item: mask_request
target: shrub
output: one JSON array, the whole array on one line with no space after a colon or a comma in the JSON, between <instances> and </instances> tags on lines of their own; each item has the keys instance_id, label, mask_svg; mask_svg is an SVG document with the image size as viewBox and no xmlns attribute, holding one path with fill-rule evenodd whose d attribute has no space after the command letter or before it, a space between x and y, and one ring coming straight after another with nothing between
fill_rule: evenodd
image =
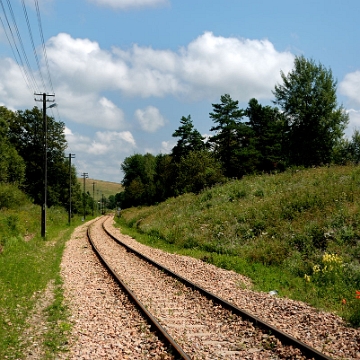
<instances>
[{"instance_id":1,"label":"shrub","mask_svg":"<svg viewBox=\"0 0 360 360\"><path fill-rule=\"evenodd\" d=\"M27 196L20 190L14 185L6 184L0 184L0 209L5 209L3 208L12 209L16 209L24 205L28 200Z\"/></svg>"}]
</instances>

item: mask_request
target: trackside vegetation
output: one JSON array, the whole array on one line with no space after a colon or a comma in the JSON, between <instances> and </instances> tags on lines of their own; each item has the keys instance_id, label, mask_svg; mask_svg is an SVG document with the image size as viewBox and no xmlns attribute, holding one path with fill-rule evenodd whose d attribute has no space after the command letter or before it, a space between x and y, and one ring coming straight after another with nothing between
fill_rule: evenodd
<instances>
[{"instance_id":1,"label":"trackside vegetation","mask_svg":"<svg viewBox=\"0 0 360 360\"><path fill-rule=\"evenodd\" d=\"M277 290L280 296L304 301L318 308L336 312L353 326L360 326L360 166L350 165L302 169L296 168L288 169L284 173L246 176L239 180L230 180L225 184L206 189L198 194L188 193L168 200L155 206L124 209L118 221L122 229L146 244L173 252L189 255L226 269L232 269L253 279L254 289L264 291Z\"/></svg>"},{"instance_id":2,"label":"trackside vegetation","mask_svg":"<svg viewBox=\"0 0 360 360\"><path fill-rule=\"evenodd\" d=\"M0 359L25 359L29 357L28 346L33 342L37 342L37 349L42 349L41 359L55 359L57 353L66 350L67 334L71 326L68 320L67 308L63 301L62 281L60 275L60 265L65 243L69 238L74 227L81 223L80 218L74 216L72 226L68 227L66 209L55 207L49 208L47 214L47 233L46 240L40 237L40 207L32 203L16 186L7 184L0 184L0 316ZM35 324L31 324L31 319L39 302L44 298L44 290L51 284L51 295L46 305L37 315L41 318L42 324L38 324L42 329L46 327L41 336L37 334Z\"/></svg>"}]
</instances>

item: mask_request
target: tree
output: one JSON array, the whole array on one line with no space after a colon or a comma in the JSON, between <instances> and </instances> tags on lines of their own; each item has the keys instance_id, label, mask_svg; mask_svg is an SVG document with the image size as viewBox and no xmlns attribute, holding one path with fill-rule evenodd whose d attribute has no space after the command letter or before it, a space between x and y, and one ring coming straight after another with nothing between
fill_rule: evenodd
<instances>
[{"instance_id":1,"label":"tree","mask_svg":"<svg viewBox=\"0 0 360 360\"><path fill-rule=\"evenodd\" d=\"M202 151L193 151L188 154L188 156L182 158L179 164L177 164L178 170L178 175L176 181L176 195L190 192L197 193L206 188L225 182L225 178L222 173L221 165L213 156L212 154L204 150Z\"/></svg>"},{"instance_id":2,"label":"tree","mask_svg":"<svg viewBox=\"0 0 360 360\"><path fill-rule=\"evenodd\" d=\"M360 164L360 131L356 129L353 134L351 139L343 138L335 148L334 155L334 163L343 165L347 163L351 163Z\"/></svg>"},{"instance_id":3,"label":"tree","mask_svg":"<svg viewBox=\"0 0 360 360\"><path fill-rule=\"evenodd\" d=\"M7 141L0 141L0 182L7 183L11 183L17 185L22 185L24 180L25 174L25 164L23 159L19 155L14 147L10 145Z\"/></svg>"},{"instance_id":4,"label":"tree","mask_svg":"<svg viewBox=\"0 0 360 360\"><path fill-rule=\"evenodd\" d=\"M31 110L17 111L9 123L8 136L10 142L16 149L20 156L24 159L26 166L24 189L26 193L33 197L35 203L42 204L43 188L43 168L44 156L43 151L44 147L43 116L42 111L35 107ZM48 171L48 206L57 205L66 205L69 174L68 173L68 167L64 157L64 151L67 146L64 132L65 126L63 122L57 122L53 117L47 117L48 125L47 165Z\"/></svg>"},{"instance_id":5,"label":"tree","mask_svg":"<svg viewBox=\"0 0 360 360\"><path fill-rule=\"evenodd\" d=\"M144 155L136 154L124 159L124 161L121 165L122 170L124 173L122 184L125 188L121 206L122 208L147 204L148 206L154 202L156 192L154 179L156 171L156 157L148 153Z\"/></svg>"},{"instance_id":6,"label":"tree","mask_svg":"<svg viewBox=\"0 0 360 360\"><path fill-rule=\"evenodd\" d=\"M246 110L246 116L250 119L247 123L253 131L253 142L256 153L256 162L258 171L270 171L276 169L283 168L286 160L284 154L284 139L286 132L284 115L276 108L269 106L263 106L254 98L249 101L248 107Z\"/></svg>"},{"instance_id":7,"label":"tree","mask_svg":"<svg viewBox=\"0 0 360 360\"><path fill-rule=\"evenodd\" d=\"M155 201L160 202L164 201L175 194L174 187L175 189L176 178L178 173L177 170L177 163L173 162L172 156L168 154L159 154L156 156L156 160L155 177L154 177L156 192Z\"/></svg>"},{"instance_id":8,"label":"tree","mask_svg":"<svg viewBox=\"0 0 360 360\"><path fill-rule=\"evenodd\" d=\"M182 157L187 155L191 151L200 151L205 149L204 137L194 128L190 115L187 117L183 116L180 121L181 125L172 135L174 137L178 137L180 138L177 143L172 150L172 157L175 162L179 162Z\"/></svg>"},{"instance_id":9,"label":"tree","mask_svg":"<svg viewBox=\"0 0 360 360\"><path fill-rule=\"evenodd\" d=\"M308 166L331 162L333 148L342 137L345 128L348 121L348 116L345 112L342 106L338 106L336 95L336 82L333 78L332 71L326 68L321 64L317 64L312 60L308 60L301 56L295 58L293 70L287 74L281 73L283 84L275 86L273 93L276 99L274 103L279 105L283 111L289 128L289 156L290 164Z\"/></svg>"},{"instance_id":10,"label":"tree","mask_svg":"<svg viewBox=\"0 0 360 360\"><path fill-rule=\"evenodd\" d=\"M244 110L238 108L238 102L231 99L230 95L226 94L221 97L221 104L212 104L214 112L210 113L210 117L217 125L212 127L210 130L215 132L214 136L210 137L209 142L214 153L221 163L224 171L224 175L231 178L240 177L251 170L252 165L251 158L254 153L253 145L251 139L253 134L251 128L240 121L245 114Z\"/></svg>"},{"instance_id":11,"label":"tree","mask_svg":"<svg viewBox=\"0 0 360 360\"><path fill-rule=\"evenodd\" d=\"M8 132L10 119L14 117L14 113L4 107L0 107L0 182L7 183L12 183L20 186L23 182L25 177L25 162L18 153L15 148L10 142L8 138Z\"/></svg>"}]
</instances>

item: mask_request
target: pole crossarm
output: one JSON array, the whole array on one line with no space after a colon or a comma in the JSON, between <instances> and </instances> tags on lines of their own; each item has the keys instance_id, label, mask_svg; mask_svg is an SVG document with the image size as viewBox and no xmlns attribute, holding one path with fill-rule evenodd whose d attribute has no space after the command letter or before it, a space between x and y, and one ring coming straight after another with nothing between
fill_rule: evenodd
<instances>
[{"instance_id":1,"label":"pole crossarm","mask_svg":"<svg viewBox=\"0 0 360 360\"><path fill-rule=\"evenodd\" d=\"M55 98L51 99L47 99L47 97L55 97L55 94L39 93L34 93L34 96L43 96L42 97L41 99L37 99L36 97L33 99L36 101L43 101L44 96L46 100L44 101L49 102L55 102Z\"/></svg>"}]
</instances>

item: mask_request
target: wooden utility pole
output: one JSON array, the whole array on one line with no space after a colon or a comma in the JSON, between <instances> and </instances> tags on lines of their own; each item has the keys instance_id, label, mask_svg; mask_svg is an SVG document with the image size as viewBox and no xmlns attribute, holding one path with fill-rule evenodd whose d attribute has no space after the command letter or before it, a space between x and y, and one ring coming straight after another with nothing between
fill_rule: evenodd
<instances>
[{"instance_id":1,"label":"wooden utility pole","mask_svg":"<svg viewBox=\"0 0 360 360\"><path fill-rule=\"evenodd\" d=\"M94 216L95 199L95 186L96 182L94 182L92 183L93 187L93 201L92 212L92 216Z\"/></svg>"},{"instance_id":2,"label":"wooden utility pole","mask_svg":"<svg viewBox=\"0 0 360 360\"><path fill-rule=\"evenodd\" d=\"M85 179L88 178L88 173L85 173L85 172L81 175L83 178L83 219L85 222L86 212L86 201L85 184Z\"/></svg>"},{"instance_id":3,"label":"wooden utility pole","mask_svg":"<svg viewBox=\"0 0 360 360\"><path fill-rule=\"evenodd\" d=\"M68 217L68 221L69 225L71 225L71 221L72 205L72 197L71 193L72 183L72 178L71 173L72 175L71 168L71 159L74 158L75 158L75 154L71 154L71 152L68 157L69 161L69 200Z\"/></svg>"},{"instance_id":4,"label":"wooden utility pole","mask_svg":"<svg viewBox=\"0 0 360 360\"><path fill-rule=\"evenodd\" d=\"M43 105L43 160L43 186L44 184L43 193L43 201L41 213L41 235L44 239L46 236L46 219L47 197L47 123L46 108L47 110L46 103L49 102L53 102L56 100L47 100L47 96L55 96L55 94L35 93L34 95L38 96L42 95L42 99L35 99L35 101L42 101ZM54 104L49 107L56 106Z\"/></svg>"}]
</instances>

